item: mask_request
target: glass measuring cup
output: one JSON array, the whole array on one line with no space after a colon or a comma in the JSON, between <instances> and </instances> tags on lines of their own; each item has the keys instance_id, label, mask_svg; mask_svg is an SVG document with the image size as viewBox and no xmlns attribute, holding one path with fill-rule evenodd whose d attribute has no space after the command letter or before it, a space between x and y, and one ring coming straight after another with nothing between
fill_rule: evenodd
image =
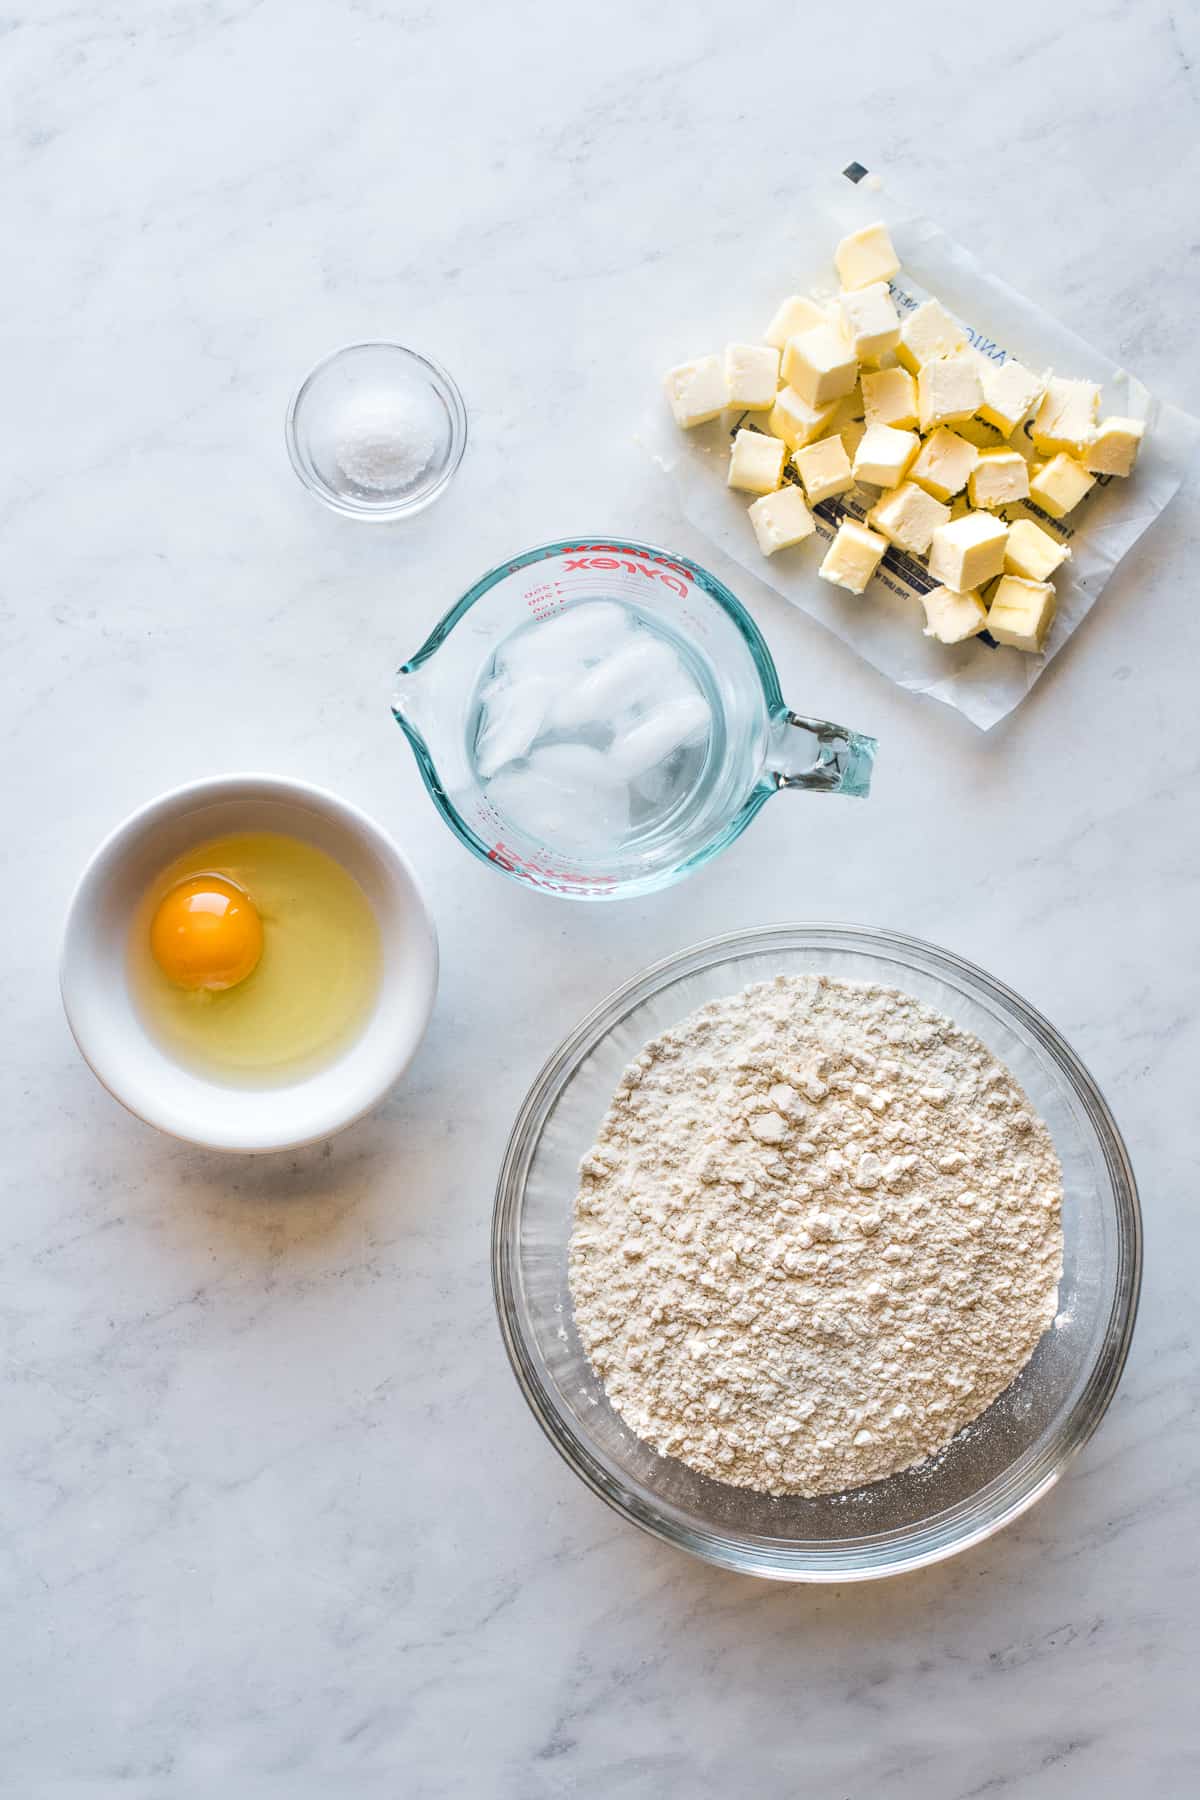
<instances>
[{"instance_id":1,"label":"glass measuring cup","mask_svg":"<svg viewBox=\"0 0 1200 1800\"><path fill-rule=\"evenodd\" d=\"M739 836L769 798L784 789L866 796L877 742L831 723L793 713L782 700L776 670L763 638L745 608L720 581L689 559L632 541L582 538L532 548L487 573L458 601L396 676L392 712L410 742L429 793L451 829L473 853L510 877L548 892L577 899L620 899L666 886L703 865ZM595 600L617 601L676 648L702 692L712 714L694 780L672 810L600 851L551 841L522 829L493 803L476 764L480 681L499 649L520 628Z\"/></svg>"}]
</instances>

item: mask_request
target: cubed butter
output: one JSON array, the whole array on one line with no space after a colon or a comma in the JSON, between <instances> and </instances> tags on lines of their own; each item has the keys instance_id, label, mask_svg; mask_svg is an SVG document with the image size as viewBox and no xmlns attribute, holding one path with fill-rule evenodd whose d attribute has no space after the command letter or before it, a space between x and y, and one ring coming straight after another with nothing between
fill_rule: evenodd
<instances>
[{"instance_id":1,"label":"cubed butter","mask_svg":"<svg viewBox=\"0 0 1200 1800\"><path fill-rule=\"evenodd\" d=\"M768 428L773 435L783 440L789 449L793 450L813 440L827 427L836 410L836 401L817 407L812 406L789 387L784 387L778 394L768 420Z\"/></svg>"},{"instance_id":2,"label":"cubed butter","mask_svg":"<svg viewBox=\"0 0 1200 1800\"><path fill-rule=\"evenodd\" d=\"M739 429L734 437L727 479L730 487L757 494L773 492L780 484L787 447L780 439L753 430Z\"/></svg>"},{"instance_id":3,"label":"cubed butter","mask_svg":"<svg viewBox=\"0 0 1200 1800\"><path fill-rule=\"evenodd\" d=\"M1088 381L1050 378L1031 427L1031 435L1038 450L1048 456L1063 453L1081 455L1094 438L1100 398L1100 389Z\"/></svg>"},{"instance_id":4,"label":"cubed butter","mask_svg":"<svg viewBox=\"0 0 1200 1800\"><path fill-rule=\"evenodd\" d=\"M915 375L927 362L951 356L960 351L967 341L965 329L934 299L930 299L919 306L903 320L896 354L901 364Z\"/></svg>"},{"instance_id":5,"label":"cubed butter","mask_svg":"<svg viewBox=\"0 0 1200 1800\"><path fill-rule=\"evenodd\" d=\"M1036 375L1022 364L1010 358L1000 364L982 357L980 369L983 397L978 415L1008 439L1034 405L1040 401L1045 392L1046 378Z\"/></svg>"},{"instance_id":6,"label":"cubed butter","mask_svg":"<svg viewBox=\"0 0 1200 1800\"><path fill-rule=\"evenodd\" d=\"M866 424L876 423L907 429L915 428L917 421L916 385L913 376L901 368L890 368L882 370L864 372L862 376L862 393Z\"/></svg>"},{"instance_id":7,"label":"cubed butter","mask_svg":"<svg viewBox=\"0 0 1200 1800\"><path fill-rule=\"evenodd\" d=\"M817 302L805 296L793 295L783 301L773 317L766 333L765 340L768 345L782 351L788 339L809 329L829 322L827 313Z\"/></svg>"},{"instance_id":8,"label":"cubed butter","mask_svg":"<svg viewBox=\"0 0 1200 1800\"><path fill-rule=\"evenodd\" d=\"M1041 652L1056 611L1056 593L1052 584L1005 575L994 590L987 618L987 629L997 643L1031 653Z\"/></svg>"},{"instance_id":9,"label":"cubed butter","mask_svg":"<svg viewBox=\"0 0 1200 1800\"><path fill-rule=\"evenodd\" d=\"M1014 503L1029 496L1029 468L1025 459L1018 451L1007 449L994 449L980 452L968 481L968 494L973 507L995 508Z\"/></svg>"},{"instance_id":10,"label":"cubed butter","mask_svg":"<svg viewBox=\"0 0 1200 1800\"><path fill-rule=\"evenodd\" d=\"M982 388L977 360L961 353L922 364L917 377L919 425L922 433L931 431L935 426L970 419L982 403Z\"/></svg>"},{"instance_id":11,"label":"cubed butter","mask_svg":"<svg viewBox=\"0 0 1200 1800\"><path fill-rule=\"evenodd\" d=\"M1060 543L1033 520L1019 519L1010 526L1004 559L1004 572L1039 582L1046 582L1053 573L1071 554L1069 547Z\"/></svg>"},{"instance_id":12,"label":"cubed butter","mask_svg":"<svg viewBox=\"0 0 1200 1800\"><path fill-rule=\"evenodd\" d=\"M879 282L888 282L899 270L901 265L885 225L879 221L848 235L838 244L835 254L835 264L841 286L845 289L860 289Z\"/></svg>"},{"instance_id":13,"label":"cubed butter","mask_svg":"<svg viewBox=\"0 0 1200 1800\"><path fill-rule=\"evenodd\" d=\"M917 556L924 556L928 550L934 530L950 521L950 509L932 497L911 479L883 496L867 516L867 523L897 547Z\"/></svg>"},{"instance_id":14,"label":"cubed butter","mask_svg":"<svg viewBox=\"0 0 1200 1800\"><path fill-rule=\"evenodd\" d=\"M725 351L725 375L730 407L746 410L766 410L774 405L779 385L780 353L771 347L742 344L730 344Z\"/></svg>"},{"instance_id":15,"label":"cubed butter","mask_svg":"<svg viewBox=\"0 0 1200 1800\"><path fill-rule=\"evenodd\" d=\"M1127 417L1111 416L1104 419L1098 427L1094 438L1085 450L1082 459L1085 468L1094 473L1126 477L1131 474L1145 431L1144 422Z\"/></svg>"},{"instance_id":16,"label":"cubed butter","mask_svg":"<svg viewBox=\"0 0 1200 1800\"><path fill-rule=\"evenodd\" d=\"M843 331L860 362L876 364L885 353L896 346L900 333L900 322L885 282L877 282L862 288L841 293L838 301Z\"/></svg>"},{"instance_id":17,"label":"cubed butter","mask_svg":"<svg viewBox=\"0 0 1200 1800\"><path fill-rule=\"evenodd\" d=\"M713 354L679 366L671 370L665 378L666 391L676 423L684 429L690 429L718 417L729 403L723 361Z\"/></svg>"},{"instance_id":18,"label":"cubed butter","mask_svg":"<svg viewBox=\"0 0 1200 1800\"><path fill-rule=\"evenodd\" d=\"M976 447L958 434L944 427L938 427L924 443L909 472L911 477L938 501L947 502L964 488L980 454Z\"/></svg>"},{"instance_id":19,"label":"cubed butter","mask_svg":"<svg viewBox=\"0 0 1200 1800\"><path fill-rule=\"evenodd\" d=\"M979 634L987 624L987 610L978 593L972 590L960 594L942 585L921 596L926 618L924 635L947 645L957 644Z\"/></svg>"},{"instance_id":20,"label":"cubed butter","mask_svg":"<svg viewBox=\"0 0 1200 1800\"><path fill-rule=\"evenodd\" d=\"M1074 509L1095 483L1095 476L1091 474L1075 459L1064 453L1059 453L1037 468L1030 478L1029 499L1052 518L1061 519Z\"/></svg>"},{"instance_id":21,"label":"cubed butter","mask_svg":"<svg viewBox=\"0 0 1200 1800\"><path fill-rule=\"evenodd\" d=\"M1007 528L1003 522L986 513L971 512L940 527L933 533L928 560L929 573L938 582L958 593L964 593L980 587L1002 571Z\"/></svg>"},{"instance_id":22,"label":"cubed butter","mask_svg":"<svg viewBox=\"0 0 1200 1800\"><path fill-rule=\"evenodd\" d=\"M779 550L793 546L811 535L816 527L801 490L792 483L753 501L749 508L749 514L759 546L764 555L769 556Z\"/></svg>"},{"instance_id":23,"label":"cubed butter","mask_svg":"<svg viewBox=\"0 0 1200 1800\"><path fill-rule=\"evenodd\" d=\"M886 539L854 521L845 520L839 527L818 571L822 578L855 594L862 594L888 547Z\"/></svg>"},{"instance_id":24,"label":"cubed butter","mask_svg":"<svg viewBox=\"0 0 1200 1800\"><path fill-rule=\"evenodd\" d=\"M857 362L851 346L831 324L825 324L802 332L789 339L783 351L782 370L784 380L812 406L827 404L849 393L854 387L858 378Z\"/></svg>"},{"instance_id":25,"label":"cubed butter","mask_svg":"<svg viewBox=\"0 0 1200 1800\"><path fill-rule=\"evenodd\" d=\"M851 465L840 436L834 436L795 450L791 458L793 466L799 475L809 502L815 505L821 501L844 492L855 484Z\"/></svg>"},{"instance_id":26,"label":"cubed butter","mask_svg":"<svg viewBox=\"0 0 1200 1800\"><path fill-rule=\"evenodd\" d=\"M903 480L920 444L917 434L884 425L867 425L854 458L853 471L856 480L869 482L880 487L894 487Z\"/></svg>"}]
</instances>

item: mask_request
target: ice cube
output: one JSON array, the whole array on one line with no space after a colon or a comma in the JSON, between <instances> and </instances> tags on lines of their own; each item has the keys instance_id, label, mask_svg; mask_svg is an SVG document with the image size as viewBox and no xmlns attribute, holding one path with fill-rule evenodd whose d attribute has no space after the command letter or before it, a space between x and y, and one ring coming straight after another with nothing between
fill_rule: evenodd
<instances>
[{"instance_id":1,"label":"ice cube","mask_svg":"<svg viewBox=\"0 0 1200 1800\"><path fill-rule=\"evenodd\" d=\"M605 754L587 745L560 744L544 746L534 751L529 763L530 773L557 784L567 805L567 820L561 841L603 847L620 839L629 827L629 793L627 780Z\"/></svg>"},{"instance_id":2,"label":"ice cube","mask_svg":"<svg viewBox=\"0 0 1200 1800\"><path fill-rule=\"evenodd\" d=\"M486 796L511 825L550 850L601 853L619 841L627 830L630 819L627 784L578 779L565 782L553 772L555 762L543 766L541 759L569 746L553 746L535 753L526 768L506 770L489 783Z\"/></svg>"},{"instance_id":3,"label":"ice cube","mask_svg":"<svg viewBox=\"0 0 1200 1800\"><path fill-rule=\"evenodd\" d=\"M556 781L567 790L625 785L626 778L607 754L589 745L565 742L540 746L534 753L533 760L539 772Z\"/></svg>"},{"instance_id":4,"label":"ice cube","mask_svg":"<svg viewBox=\"0 0 1200 1800\"><path fill-rule=\"evenodd\" d=\"M676 783L669 757L662 760L636 777L632 783L632 796L634 804L647 812L661 807L672 796Z\"/></svg>"},{"instance_id":5,"label":"ice cube","mask_svg":"<svg viewBox=\"0 0 1200 1800\"><path fill-rule=\"evenodd\" d=\"M568 730L598 725L612 728L619 714L630 707L647 703L667 685L676 686L682 666L679 657L664 641L639 632L621 649L597 662L580 680L564 686L550 711L549 722L555 729Z\"/></svg>"},{"instance_id":6,"label":"ice cube","mask_svg":"<svg viewBox=\"0 0 1200 1800\"><path fill-rule=\"evenodd\" d=\"M489 782L486 792L490 804L514 827L544 846L552 847L562 843L562 834L570 819L570 799L559 783L526 770L508 769Z\"/></svg>"},{"instance_id":7,"label":"ice cube","mask_svg":"<svg viewBox=\"0 0 1200 1800\"><path fill-rule=\"evenodd\" d=\"M503 642L497 652L497 662L503 670L515 677L537 673L557 675L565 679L619 647L630 630L631 617L627 610L613 601L583 602L519 630Z\"/></svg>"},{"instance_id":8,"label":"ice cube","mask_svg":"<svg viewBox=\"0 0 1200 1800\"><path fill-rule=\"evenodd\" d=\"M486 781L510 763L526 756L541 728L557 690L557 684L546 676L527 676L519 680L496 679L485 687L483 712L475 746L475 766L480 777Z\"/></svg>"},{"instance_id":9,"label":"ice cube","mask_svg":"<svg viewBox=\"0 0 1200 1800\"><path fill-rule=\"evenodd\" d=\"M627 780L633 781L663 761L675 751L701 737L711 726L710 708L698 693L690 697L676 699L650 709L641 721L616 738L607 754L608 758Z\"/></svg>"},{"instance_id":10,"label":"ice cube","mask_svg":"<svg viewBox=\"0 0 1200 1800\"><path fill-rule=\"evenodd\" d=\"M657 680L651 685L636 688L628 697L628 703L620 708L612 720L614 735L621 736L648 712L667 702L696 697L698 690L696 681L680 659L674 658L674 668L668 669L665 664L660 666Z\"/></svg>"}]
</instances>

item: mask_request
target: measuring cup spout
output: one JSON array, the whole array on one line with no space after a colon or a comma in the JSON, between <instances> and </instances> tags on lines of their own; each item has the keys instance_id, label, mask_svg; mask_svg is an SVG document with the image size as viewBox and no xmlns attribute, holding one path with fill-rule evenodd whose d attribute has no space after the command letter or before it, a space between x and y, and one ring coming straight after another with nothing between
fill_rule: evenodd
<instances>
[{"instance_id":1,"label":"measuring cup spout","mask_svg":"<svg viewBox=\"0 0 1200 1800\"><path fill-rule=\"evenodd\" d=\"M427 735L430 718L431 681L426 667L407 663L398 670L393 681L391 704L394 717L402 726L415 728L423 736Z\"/></svg>"},{"instance_id":2,"label":"measuring cup spout","mask_svg":"<svg viewBox=\"0 0 1200 1800\"><path fill-rule=\"evenodd\" d=\"M778 789L793 788L822 793L839 793L854 797L868 796L878 741L833 723L802 716L788 711L776 717L768 749L765 771Z\"/></svg>"}]
</instances>

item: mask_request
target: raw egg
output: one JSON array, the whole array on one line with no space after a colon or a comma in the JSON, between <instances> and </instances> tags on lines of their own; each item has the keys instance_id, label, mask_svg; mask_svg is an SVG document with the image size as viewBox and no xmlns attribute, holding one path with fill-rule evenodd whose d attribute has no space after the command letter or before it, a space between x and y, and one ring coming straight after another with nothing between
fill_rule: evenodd
<instances>
[{"instance_id":1,"label":"raw egg","mask_svg":"<svg viewBox=\"0 0 1200 1800\"><path fill-rule=\"evenodd\" d=\"M220 991L232 988L247 978L258 965L263 949L263 930L260 916L249 895L234 883L221 875L203 874L178 883L163 897L154 915L150 935L153 958L167 978L182 988Z\"/></svg>"},{"instance_id":2,"label":"raw egg","mask_svg":"<svg viewBox=\"0 0 1200 1800\"><path fill-rule=\"evenodd\" d=\"M150 884L131 921L128 955L131 981L144 1022L162 1047L180 1063L211 1079L267 1086L300 1079L340 1054L362 1029L376 1002L382 961L380 935L370 900L349 871L315 845L280 833L253 831L204 840L174 859Z\"/></svg>"}]
</instances>

